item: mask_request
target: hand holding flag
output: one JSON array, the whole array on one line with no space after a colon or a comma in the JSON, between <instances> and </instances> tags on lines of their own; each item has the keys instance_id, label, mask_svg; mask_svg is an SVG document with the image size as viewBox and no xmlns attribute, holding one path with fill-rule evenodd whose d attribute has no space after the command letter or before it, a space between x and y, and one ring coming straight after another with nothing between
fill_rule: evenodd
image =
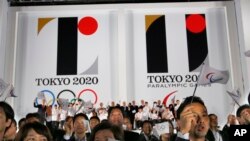
<instances>
[{"instance_id":1,"label":"hand holding flag","mask_svg":"<svg viewBox=\"0 0 250 141\"><path fill-rule=\"evenodd\" d=\"M229 72L227 71L221 71L211 67L209 65L205 64L204 64L201 71L197 84L200 85L205 85L213 83L217 83L226 84L228 82L229 76Z\"/></svg>"}]
</instances>

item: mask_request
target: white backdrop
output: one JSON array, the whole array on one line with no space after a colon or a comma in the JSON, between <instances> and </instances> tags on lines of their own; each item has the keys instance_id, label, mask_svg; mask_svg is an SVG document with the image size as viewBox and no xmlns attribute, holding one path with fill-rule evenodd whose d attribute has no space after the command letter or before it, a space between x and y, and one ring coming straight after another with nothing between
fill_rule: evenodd
<instances>
[{"instance_id":1,"label":"white backdrop","mask_svg":"<svg viewBox=\"0 0 250 141\"><path fill-rule=\"evenodd\" d=\"M175 23L175 20L180 20L183 14L196 12L205 14L207 19L207 33L209 53L208 56L210 66L220 69L228 69L230 72L230 79L227 85L218 84L214 84L208 87L198 87L196 94L202 97L205 101L208 107L209 112L216 113L222 121L221 123L225 122L225 117L233 108L231 99L226 95L225 91L235 88L239 88L243 91L240 72L240 66L232 66L232 59L237 64L239 61L237 54L239 53L238 47L237 38L232 38L236 35L235 26L235 17L231 15L234 11L233 3L229 2L221 3L212 2L208 3L192 3L150 4L133 4L107 5L77 6L37 7L13 8L10 14L13 23L18 22L16 32L16 49L15 82L15 86L18 97L15 101L14 105L19 117L23 116L28 112L36 110L32 106L33 99L38 92L45 89L49 89L57 93L64 89L73 89L77 92L88 87L85 86L81 87L77 86L74 88L70 86L45 86L39 87L35 85L34 78L55 78L54 73L45 68L51 65L51 71L53 66L53 59L47 62L43 57L53 57L56 50L52 47L46 55L41 51L34 49L48 42L41 42L41 44L31 39L37 34L30 38L32 29L30 25L36 26L33 20L39 17L44 16L49 17L53 16L57 17L62 16L62 13L71 16L78 16L79 13L84 14L92 14L93 10L96 15L104 15L104 19L110 17L110 21L106 19L107 24L106 26L110 32L109 36L101 38L111 38L107 42L106 51L99 50L104 57L98 64L110 64L106 67L98 66L104 69L97 75L107 83L103 84L98 84L98 86L89 86L96 88L98 93L105 93L106 97L102 100L129 101L134 100L138 101L143 98L151 103L155 100L164 98L170 92L177 90L176 97L179 99L192 94L194 87L146 88L147 81L146 76L148 75L145 70L146 66L145 47L145 26L143 18L146 14L163 14L167 16L172 16L172 20L166 18L166 20ZM175 70L163 75L180 75L184 76L188 74L197 75L197 72L189 73L186 69L185 65L179 65L178 56L174 56L176 50L182 50L177 48L173 48L170 43L168 50L173 52L169 54L169 58L175 60L168 64ZM167 36L170 41L180 47L185 46L185 41L179 41L179 36ZM60 76L61 79L67 77L71 79L75 76ZM175 26L166 25L166 29L171 29ZM51 31L50 40L52 40L54 32ZM176 13L180 18L173 18ZM178 23L176 28L180 26L181 22L176 22ZM170 35L174 33L167 31L166 33ZM22 110L24 106L29 110ZM182 61L187 58L183 55ZM184 38L184 33L180 33ZM36 63L38 59L41 63ZM46 63L42 64L43 60Z\"/></svg>"}]
</instances>

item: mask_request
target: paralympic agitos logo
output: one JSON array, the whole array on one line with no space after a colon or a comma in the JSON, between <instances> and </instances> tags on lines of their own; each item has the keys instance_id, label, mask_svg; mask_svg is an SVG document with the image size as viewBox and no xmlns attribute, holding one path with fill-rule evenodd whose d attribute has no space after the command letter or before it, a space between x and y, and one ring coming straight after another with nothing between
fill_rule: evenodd
<instances>
[{"instance_id":1,"label":"paralympic agitos logo","mask_svg":"<svg viewBox=\"0 0 250 141\"><path fill-rule=\"evenodd\" d=\"M209 83L214 83L223 79L222 77L217 78L215 77L215 73L213 72L211 72L206 75L206 79L207 79L211 82Z\"/></svg>"}]
</instances>

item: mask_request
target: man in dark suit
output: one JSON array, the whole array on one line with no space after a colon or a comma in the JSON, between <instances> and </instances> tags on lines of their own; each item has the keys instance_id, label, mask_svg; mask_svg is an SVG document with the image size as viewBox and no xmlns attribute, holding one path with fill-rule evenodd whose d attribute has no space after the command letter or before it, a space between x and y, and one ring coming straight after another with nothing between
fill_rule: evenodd
<instances>
[{"instance_id":1,"label":"man in dark suit","mask_svg":"<svg viewBox=\"0 0 250 141\"><path fill-rule=\"evenodd\" d=\"M206 135L209 129L209 119L207 109L202 99L198 97L194 96L190 96L186 98L185 99L181 104L177 111L177 122L179 126L179 130L177 134L176 141L190 141L188 140L197 141L208 141L208 138L207 140Z\"/></svg>"},{"instance_id":2,"label":"man in dark suit","mask_svg":"<svg viewBox=\"0 0 250 141\"><path fill-rule=\"evenodd\" d=\"M123 128L123 123L124 119L123 121L124 114L122 109L120 108L122 107L117 107L119 106L115 107L109 108L108 113L108 120L111 124L119 126L121 128ZM137 141L139 137L139 134L131 131L123 130L124 136L124 141Z\"/></svg>"},{"instance_id":3,"label":"man in dark suit","mask_svg":"<svg viewBox=\"0 0 250 141\"><path fill-rule=\"evenodd\" d=\"M86 132L88 127L87 126L88 118L85 114L81 113L77 114L73 117L73 123L66 126L65 127L65 133L63 137L63 141L87 141L87 137Z\"/></svg>"},{"instance_id":4,"label":"man in dark suit","mask_svg":"<svg viewBox=\"0 0 250 141\"><path fill-rule=\"evenodd\" d=\"M144 122L143 120L142 127L142 133L141 133L138 141L160 141L156 136L152 134L153 127L153 123L151 121L147 120L145 120Z\"/></svg>"},{"instance_id":5,"label":"man in dark suit","mask_svg":"<svg viewBox=\"0 0 250 141\"><path fill-rule=\"evenodd\" d=\"M217 115L213 114L209 114L210 126L210 128L206 136L208 139L218 141L227 141L229 140L227 132L226 132L219 130L218 121Z\"/></svg>"}]
</instances>

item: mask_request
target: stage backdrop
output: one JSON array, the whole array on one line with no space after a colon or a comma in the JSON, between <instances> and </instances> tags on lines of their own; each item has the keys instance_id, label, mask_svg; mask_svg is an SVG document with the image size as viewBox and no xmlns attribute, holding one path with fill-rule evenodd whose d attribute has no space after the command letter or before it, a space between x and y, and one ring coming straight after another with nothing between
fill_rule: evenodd
<instances>
[{"instance_id":1,"label":"stage backdrop","mask_svg":"<svg viewBox=\"0 0 250 141\"><path fill-rule=\"evenodd\" d=\"M207 85L198 85L196 95L203 98L210 112L214 112L223 120L234 109L234 102L226 92L239 87L233 83L239 81L234 74L238 71L233 69L232 60L236 61L233 53L238 54L237 39L230 40L233 33L230 28L235 24L230 24L228 19L229 9L233 7L233 2L225 2L225 6L221 3L169 4L136 4L102 5L92 6L62 7L59 11L50 9L46 11L46 7L39 7L34 10L28 9L17 12L16 57L16 63L15 86L18 96L15 100L15 108L18 116L24 116L28 112L37 111L33 106L33 102L39 92L44 92L48 104L56 104L58 98L66 98L70 101L75 98L80 98L86 101L90 101L96 105L101 102L107 104L113 101L119 102L136 100L138 104L141 99L147 100L151 106L154 101L160 100L168 105L173 98L181 100L193 94L203 63L218 70L227 70L229 74L229 80L226 84L214 83ZM206 78L213 80L213 74L209 74Z\"/></svg>"}]
</instances>

